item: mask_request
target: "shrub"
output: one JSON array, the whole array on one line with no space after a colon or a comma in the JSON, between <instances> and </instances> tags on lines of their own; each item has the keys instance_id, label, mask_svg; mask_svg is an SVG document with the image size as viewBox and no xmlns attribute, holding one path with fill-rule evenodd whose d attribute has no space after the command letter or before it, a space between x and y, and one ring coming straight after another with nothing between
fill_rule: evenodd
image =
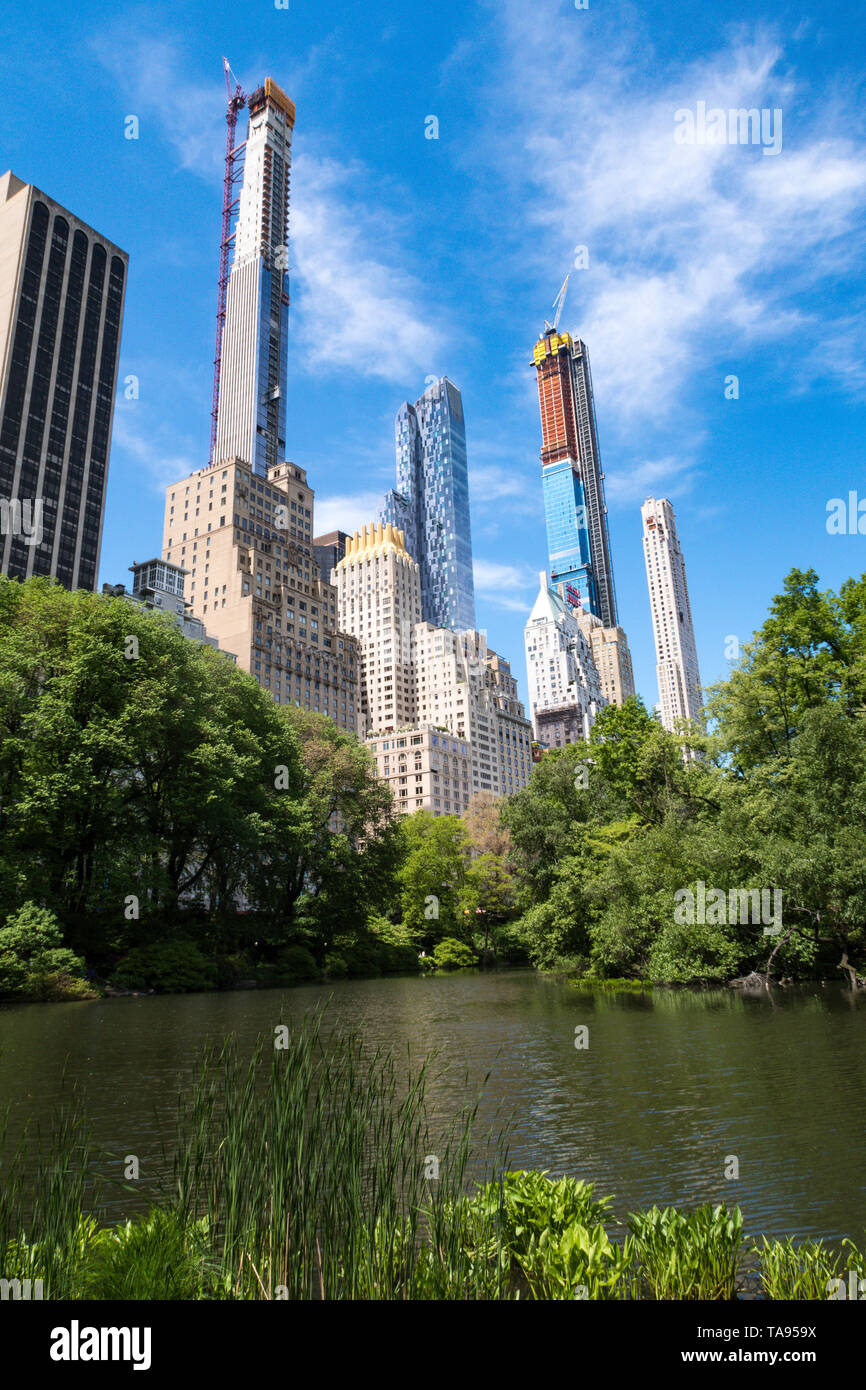
<instances>
[{"instance_id":1,"label":"shrub","mask_svg":"<svg viewBox=\"0 0 866 1390\"><path fill-rule=\"evenodd\" d=\"M134 948L121 961L112 974L111 983L121 988L138 989L151 988L160 993L177 993L210 990L216 987L218 972L216 965L207 959L194 942L179 940Z\"/></svg>"},{"instance_id":2,"label":"shrub","mask_svg":"<svg viewBox=\"0 0 866 1390\"><path fill-rule=\"evenodd\" d=\"M349 974L347 962L342 955L334 953L330 953L326 955L325 964L325 971L326 977L330 979L344 978Z\"/></svg>"},{"instance_id":3,"label":"shrub","mask_svg":"<svg viewBox=\"0 0 866 1390\"><path fill-rule=\"evenodd\" d=\"M645 1213L629 1215L628 1224L633 1235L638 1269L655 1299L731 1299L734 1295L742 1233L742 1217L739 1207L731 1213L722 1205L712 1208L706 1204L687 1214L673 1208L661 1210L655 1206Z\"/></svg>"},{"instance_id":4,"label":"shrub","mask_svg":"<svg viewBox=\"0 0 866 1390\"><path fill-rule=\"evenodd\" d=\"M39 977L38 988L34 987L31 992L43 1002L84 1001L100 998L99 992L90 985L86 980L63 969L59 969ZM72 956L71 952L59 952L55 954L67 954Z\"/></svg>"},{"instance_id":5,"label":"shrub","mask_svg":"<svg viewBox=\"0 0 866 1390\"><path fill-rule=\"evenodd\" d=\"M63 945L61 927L54 914L29 900L15 913L10 916L0 932L0 993L19 994L35 998L94 997L81 980L85 969L84 961ZM76 994L76 979L85 992ZM61 977L69 982L64 989Z\"/></svg>"},{"instance_id":6,"label":"shrub","mask_svg":"<svg viewBox=\"0 0 866 1390\"><path fill-rule=\"evenodd\" d=\"M796 1246L791 1238L771 1242L764 1237L762 1245L753 1249L752 1253L761 1256L761 1283L766 1294L773 1300L824 1300L828 1298L830 1281L840 1277L846 1266L842 1264L844 1253L831 1251L821 1240L807 1240ZM842 1246L848 1250L847 1268L862 1268L864 1261L852 1242L846 1240Z\"/></svg>"},{"instance_id":7,"label":"shrub","mask_svg":"<svg viewBox=\"0 0 866 1390\"><path fill-rule=\"evenodd\" d=\"M246 952L242 951L234 953L221 954L216 958L217 983L220 988L230 988L241 980L247 980L255 978L256 973L255 968Z\"/></svg>"},{"instance_id":8,"label":"shrub","mask_svg":"<svg viewBox=\"0 0 866 1390\"><path fill-rule=\"evenodd\" d=\"M369 917L367 924L369 929L378 943L377 958L378 965L383 973L418 973L421 968L418 951L411 932L403 923L395 924L382 915L374 914Z\"/></svg>"},{"instance_id":9,"label":"shrub","mask_svg":"<svg viewBox=\"0 0 866 1390\"><path fill-rule=\"evenodd\" d=\"M454 938L445 938L434 947L433 958L436 969L451 970L474 967L477 963L476 954L472 948Z\"/></svg>"},{"instance_id":10,"label":"shrub","mask_svg":"<svg viewBox=\"0 0 866 1390\"><path fill-rule=\"evenodd\" d=\"M305 947L298 945L284 947L277 953L276 967L280 983L294 983L309 980L317 980L321 978L321 972L310 952Z\"/></svg>"},{"instance_id":11,"label":"shrub","mask_svg":"<svg viewBox=\"0 0 866 1390\"><path fill-rule=\"evenodd\" d=\"M377 977L383 972L380 957L381 945L375 941L359 941L344 949L344 958L347 965L348 975L356 977Z\"/></svg>"},{"instance_id":12,"label":"shrub","mask_svg":"<svg viewBox=\"0 0 866 1390\"><path fill-rule=\"evenodd\" d=\"M382 943L379 952L382 971L386 973L418 973L420 968L418 952L414 946L410 944L401 945Z\"/></svg>"}]
</instances>

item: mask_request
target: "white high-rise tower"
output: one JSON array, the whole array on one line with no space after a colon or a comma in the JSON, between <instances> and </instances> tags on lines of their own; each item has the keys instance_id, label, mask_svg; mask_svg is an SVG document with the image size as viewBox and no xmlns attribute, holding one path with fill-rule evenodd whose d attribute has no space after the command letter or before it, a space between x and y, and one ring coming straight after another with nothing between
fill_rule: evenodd
<instances>
[{"instance_id":1,"label":"white high-rise tower","mask_svg":"<svg viewBox=\"0 0 866 1390\"><path fill-rule=\"evenodd\" d=\"M286 423L285 412L289 294L288 265L288 224L292 133L295 119L295 105L269 77L264 84L249 96L249 125L244 154L244 169L234 236L233 260L227 288L225 327L222 352L214 461L237 457L250 464L254 473L262 477L285 458Z\"/></svg>"},{"instance_id":2,"label":"white high-rise tower","mask_svg":"<svg viewBox=\"0 0 866 1390\"><path fill-rule=\"evenodd\" d=\"M532 720L537 740L545 746L560 747L587 739L598 712L607 702L592 654L591 640L577 609L567 604L556 590L550 588L547 574L541 571L538 597L525 627L525 648Z\"/></svg>"},{"instance_id":3,"label":"white high-rise tower","mask_svg":"<svg viewBox=\"0 0 866 1390\"><path fill-rule=\"evenodd\" d=\"M656 649L661 720L664 727L674 733L677 719L687 719L701 722L702 692L684 561L677 534L674 510L669 500L648 498L642 507L643 543Z\"/></svg>"}]
</instances>

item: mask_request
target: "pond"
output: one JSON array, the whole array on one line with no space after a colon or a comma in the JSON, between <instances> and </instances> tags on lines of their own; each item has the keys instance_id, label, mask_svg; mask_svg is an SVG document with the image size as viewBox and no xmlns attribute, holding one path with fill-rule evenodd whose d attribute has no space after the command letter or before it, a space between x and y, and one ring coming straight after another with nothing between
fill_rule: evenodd
<instances>
[{"instance_id":1,"label":"pond","mask_svg":"<svg viewBox=\"0 0 866 1390\"><path fill-rule=\"evenodd\" d=\"M291 1023L328 998L326 1027L348 1022L372 1048L380 1044L419 1061L433 1050L438 1058L428 1096L434 1113L451 1114L476 1094L489 1071L477 1124L480 1134L508 1121L510 1166L539 1168L593 1180L599 1194L614 1193L616 1215L655 1203L691 1206L707 1200L741 1206L749 1234L862 1238L866 1225L866 1133L863 1120L866 1085L866 1001L835 982L790 988L754 997L723 991L658 990L647 994L588 995L571 990L566 981L520 970L433 977L393 977L278 990L114 999L91 1003L13 1006L0 1010L0 1108L8 1107L13 1138L27 1115L47 1125L67 1079L83 1087L105 1174L118 1178L125 1154L139 1156L143 1192L160 1168L163 1147L171 1144L178 1095L189 1083L192 1065L203 1043L234 1032L247 1050L283 1018ZM112 1218L136 1209L136 1201L115 1188L105 1209Z\"/></svg>"}]
</instances>

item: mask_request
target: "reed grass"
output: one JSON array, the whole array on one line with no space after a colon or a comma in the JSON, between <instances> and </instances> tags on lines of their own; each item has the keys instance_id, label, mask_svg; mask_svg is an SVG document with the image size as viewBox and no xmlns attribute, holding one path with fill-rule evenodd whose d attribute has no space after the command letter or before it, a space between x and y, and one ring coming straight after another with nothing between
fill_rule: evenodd
<instances>
[{"instance_id":1,"label":"reed grass","mask_svg":"<svg viewBox=\"0 0 866 1390\"><path fill-rule=\"evenodd\" d=\"M392 1054L366 1051L358 1036L341 1030L322 1043L320 1014L292 1032L280 1051L260 1041L250 1062L243 1063L232 1040L205 1056L176 1135L173 1208L182 1224L204 1219L210 1255L224 1285L236 1297L404 1299L414 1296L419 1280L428 1297L470 1297L488 1289L489 1279L461 1244L458 1225L450 1217L466 1190L477 1101L434 1130L426 1113L425 1099L430 1062L400 1077Z\"/></svg>"}]
</instances>

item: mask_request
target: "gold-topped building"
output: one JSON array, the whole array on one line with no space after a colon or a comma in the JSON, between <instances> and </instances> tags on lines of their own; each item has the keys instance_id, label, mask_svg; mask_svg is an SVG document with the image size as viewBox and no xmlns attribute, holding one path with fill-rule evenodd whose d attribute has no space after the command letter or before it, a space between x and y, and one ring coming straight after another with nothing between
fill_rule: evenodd
<instances>
[{"instance_id":1,"label":"gold-topped building","mask_svg":"<svg viewBox=\"0 0 866 1390\"><path fill-rule=\"evenodd\" d=\"M474 791L507 796L527 784L531 769L531 734L508 663L487 647L485 635L472 629L453 631L422 620L420 567L407 550L404 531L392 523L365 525L345 542L345 552L331 575L338 597L338 625L360 643L360 704L362 732L375 757L379 776L390 782L397 808L405 813L423 809L439 814L463 814Z\"/></svg>"},{"instance_id":2,"label":"gold-topped building","mask_svg":"<svg viewBox=\"0 0 866 1390\"><path fill-rule=\"evenodd\" d=\"M338 592L338 619L341 629L356 636L360 647L360 712L364 734L373 729L401 726L414 722L417 708L412 671L412 637L415 624L421 621L421 595L419 566L406 550L404 532L389 523L366 525L347 540L345 555L334 570L333 581Z\"/></svg>"}]
</instances>

